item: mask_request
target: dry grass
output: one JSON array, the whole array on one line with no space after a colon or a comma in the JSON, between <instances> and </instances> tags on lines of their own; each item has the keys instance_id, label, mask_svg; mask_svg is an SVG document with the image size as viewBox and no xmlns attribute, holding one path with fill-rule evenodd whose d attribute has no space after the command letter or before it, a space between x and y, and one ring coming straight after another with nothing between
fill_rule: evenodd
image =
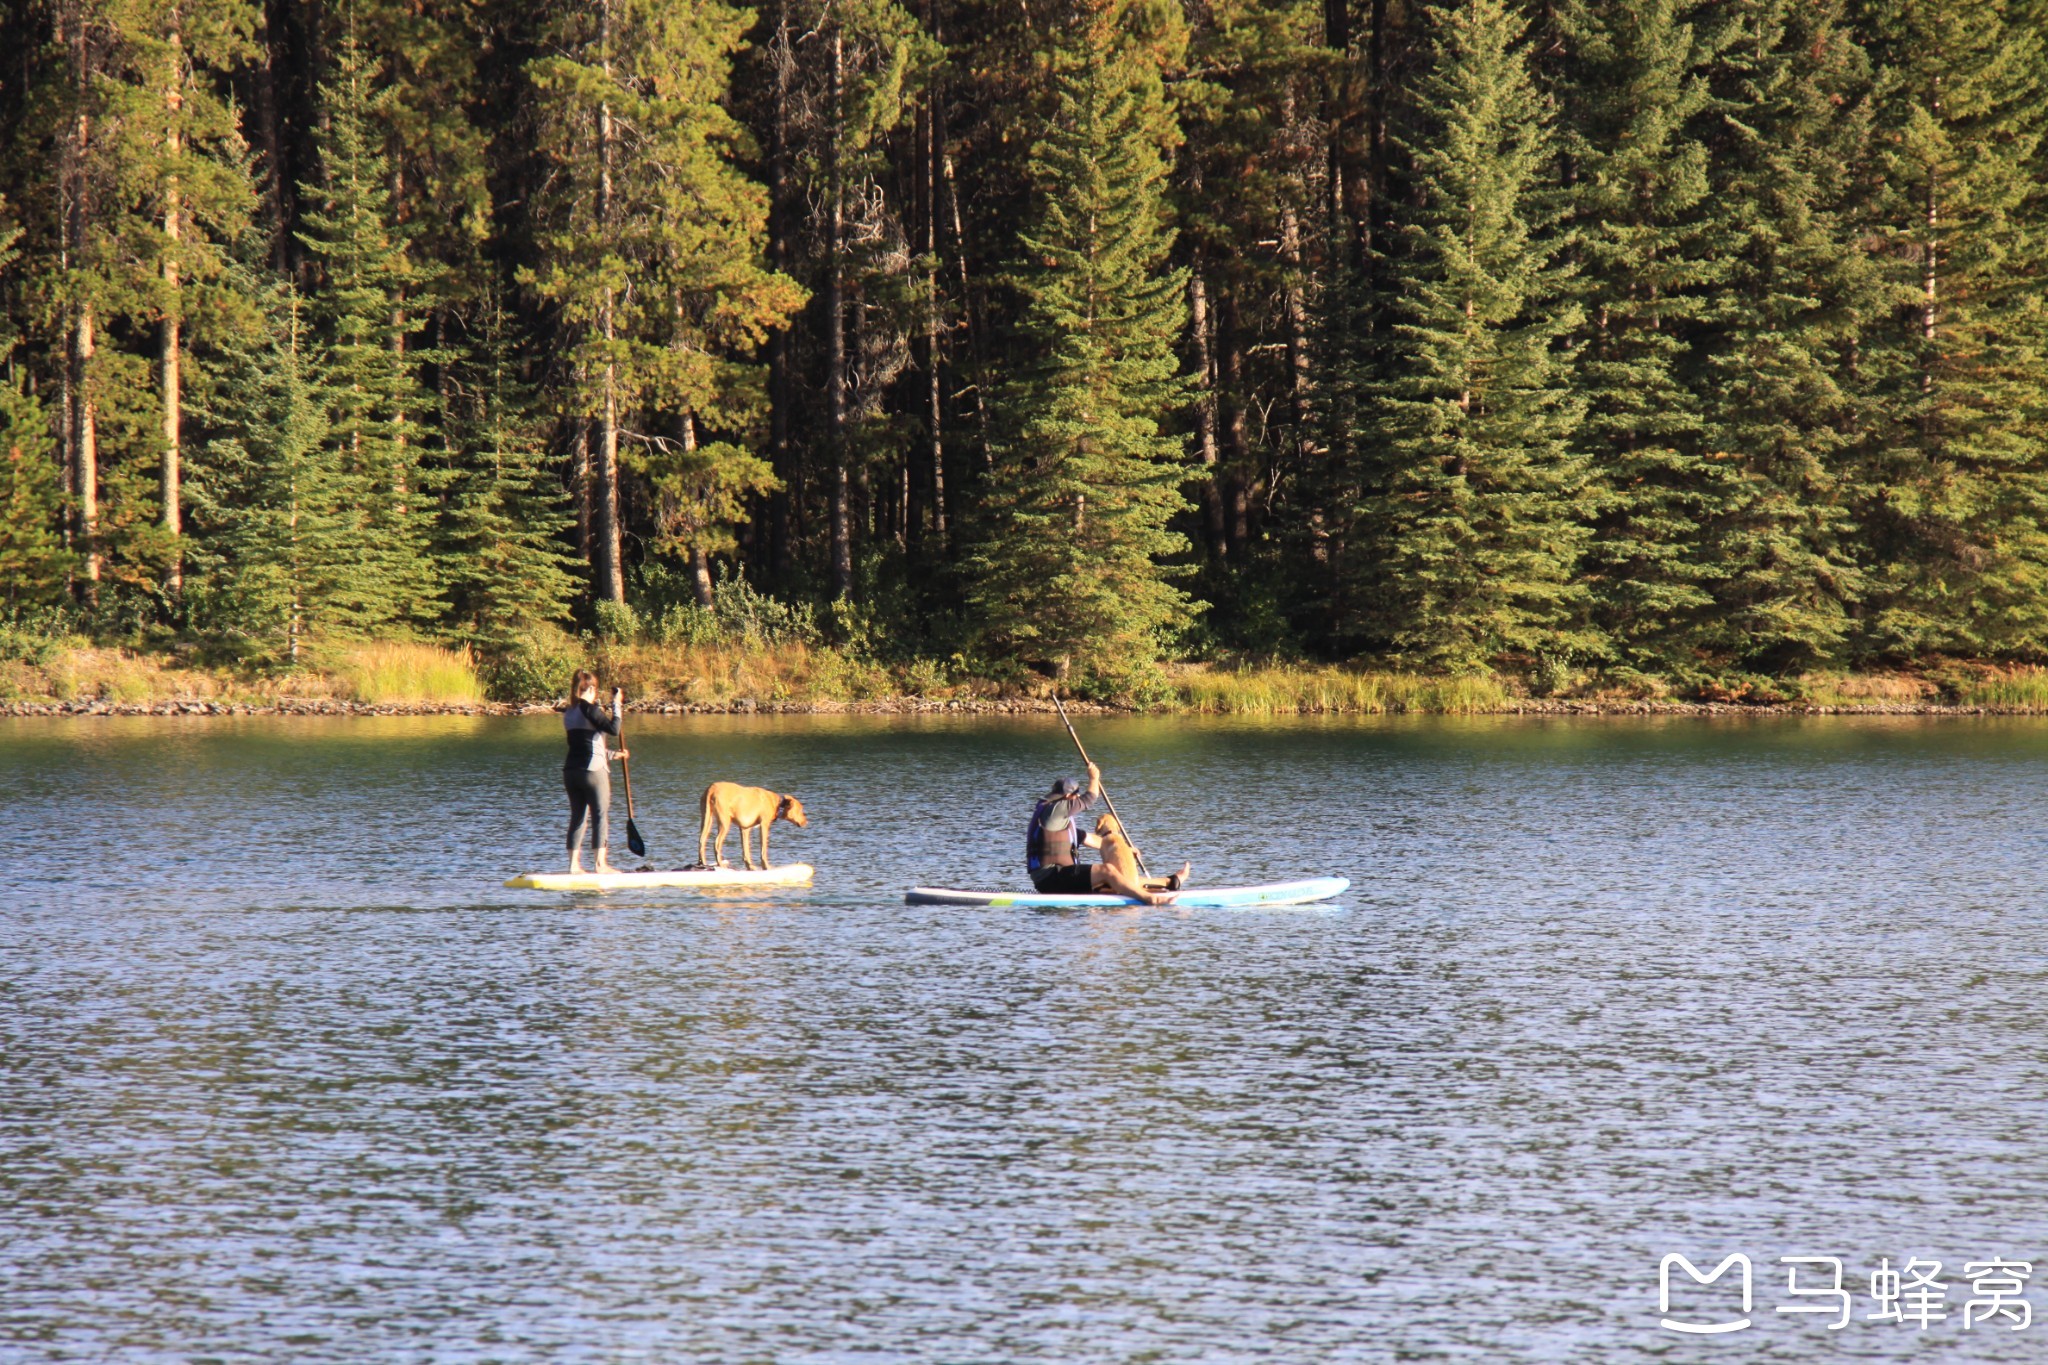
<instances>
[{"instance_id":1,"label":"dry grass","mask_svg":"<svg viewBox=\"0 0 2048 1365\"><path fill-rule=\"evenodd\" d=\"M1492 675L1429 677L1415 674L1361 671L1330 667L1267 667L1225 671L1187 670L1174 683L1180 708L1197 714L1264 715L1315 713L1383 714L1408 712L1466 714L1510 708L1516 698L1504 681Z\"/></svg>"},{"instance_id":2,"label":"dry grass","mask_svg":"<svg viewBox=\"0 0 2048 1365\"><path fill-rule=\"evenodd\" d=\"M57 649L41 664L16 661L0 664L0 700L73 702L88 700L131 705L163 700L215 700L223 695L222 681L210 673L181 666L175 659L114 648L76 646Z\"/></svg>"},{"instance_id":3,"label":"dry grass","mask_svg":"<svg viewBox=\"0 0 2048 1365\"><path fill-rule=\"evenodd\" d=\"M426 644L403 642L388 642L361 646L347 651L332 670L354 699L371 705L474 704L485 700L483 687L475 672L474 659L468 647L457 650Z\"/></svg>"},{"instance_id":4,"label":"dry grass","mask_svg":"<svg viewBox=\"0 0 2048 1365\"><path fill-rule=\"evenodd\" d=\"M1798 679L1798 696L1809 705L1837 707L1926 704L1937 700L1937 688L1924 679L1903 673L1875 673L1871 674L1805 674Z\"/></svg>"}]
</instances>

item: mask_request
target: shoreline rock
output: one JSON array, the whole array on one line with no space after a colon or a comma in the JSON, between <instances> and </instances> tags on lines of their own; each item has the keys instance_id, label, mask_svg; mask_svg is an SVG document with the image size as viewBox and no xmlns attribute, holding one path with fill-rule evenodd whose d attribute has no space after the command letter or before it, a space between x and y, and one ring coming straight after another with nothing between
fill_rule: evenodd
<instances>
[{"instance_id":1,"label":"shoreline rock","mask_svg":"<svg viewBox=\"0 0 2048 1365\"><path fill-rule=\"evenodd\" d=\"M0 717L348 717L463 716L505 717L554 713L560 702L488 703L367 703L340 699L286 698L263 702L231 702L186 698L129 703L96 699L0 702ZM1908 702L1843 705L1623 700L1526 699L1501 706L1457 713L1317 711L1278 713L1295 715L1444 714L1508 716L1622 718L1631 717L1919 716L1924 717L2034 716L2048 714L2048 708ZM1035 697L955 699L897 697L855 701L787 702L737 698L721 703L660 701L635 704L631 710L644 715L866 715L985 716L1057 714L1052 701ZM1071 701L1069 712L1093 715L1132 714L1126 708ZM1153 714L1172 716L1220 714L1168 709Z\"/></svg>"}]
</instances>

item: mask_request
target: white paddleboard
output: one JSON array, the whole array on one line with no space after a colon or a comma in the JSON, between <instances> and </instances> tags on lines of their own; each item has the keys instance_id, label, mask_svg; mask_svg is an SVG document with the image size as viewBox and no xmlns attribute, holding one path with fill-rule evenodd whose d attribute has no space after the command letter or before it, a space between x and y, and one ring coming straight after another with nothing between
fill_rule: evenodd
<instances>
[{"instance_id":1,"label":"white paddleboard","mask_svg":"<svg viewBox=\"0 0 2048 1365\"><path fill-rule=\"evenodd\" d=\"M553 891L603 891L648 888L688 888L725 889L809 885L815 872L811 864L784 864L763 870L731 869L683 869L605 873L532 872L505 881L507 888Z\"/></svg>"},{"instance_id":2,"label":"white paddleboard","mask_svg":"<svg viewBox=\"0 0 2048 1365\"><path fill-rule=\"evenodd\" d=\"M1195 888L1173 894L1172 905L1181 908L1228 908L1303 904L1332 899L1350 887L1349 880L1338 876L1245 887ZM997 892L915 887L906 893L905 904L1035 908L1131 907L1144 903L1124 896L1087 894L1051 895L1032 892Z\"/></svg>"}]
</instances>

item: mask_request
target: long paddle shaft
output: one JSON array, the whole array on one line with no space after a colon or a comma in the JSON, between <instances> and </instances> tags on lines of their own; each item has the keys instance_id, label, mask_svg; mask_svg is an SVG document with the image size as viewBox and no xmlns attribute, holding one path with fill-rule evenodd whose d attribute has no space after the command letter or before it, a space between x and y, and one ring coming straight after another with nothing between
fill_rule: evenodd
<instances>
[{"instance_id":1,"label":"long paddle shaft","mask_svg":"<svg viewBox=\"0 0 2048 1365\"><path fill-rule=\"evenodd\" d=\"M1109 812L1115 819L1126 840L1131 842L1133 852L1136 857L1142 874L1149 879L1150 873L1142 854L1137 847L1105 787L1101 787L1098 779L1098 786ZM1086 765L1093 767L1092 761L1073 726L1061 700L1055 690L1053 698L1064 725Z\"/></svg>"},{"instance_id":2,"label":"long paddle shaft","mask_svg":"<svg viewBox=\"0 0 2048 1365\"><path fill-rule=\"evenodd\" d=\"M634 807L630 775L630 760L623 739L623 697L621 693L617 717L620 722L621 762L628 809L627 830L627 843L630 851L636 856L645 856L646 851L645 842L634 820Z\"/></svg>"}]
</instances>

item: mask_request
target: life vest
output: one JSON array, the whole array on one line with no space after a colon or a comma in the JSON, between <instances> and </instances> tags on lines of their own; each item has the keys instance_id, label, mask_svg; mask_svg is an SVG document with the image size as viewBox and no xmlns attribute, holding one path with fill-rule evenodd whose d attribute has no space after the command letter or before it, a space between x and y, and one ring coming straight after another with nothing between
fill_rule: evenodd
<instances>
[{"instance_id":1,"label":"life vest","mask_svg":"<svg viewBox=\"0 0 2048 1365\"><path fill-rule=\"evenodd\" d=\"M1038 802L1027 828L1027 871L1035 872L1043 866L1066 866L1075 863L1074 825L1070 813L1063 827L1049 830L1044 823L1051 807L1068 798L1054 798Z\"/></svg>"}]
</instances>

